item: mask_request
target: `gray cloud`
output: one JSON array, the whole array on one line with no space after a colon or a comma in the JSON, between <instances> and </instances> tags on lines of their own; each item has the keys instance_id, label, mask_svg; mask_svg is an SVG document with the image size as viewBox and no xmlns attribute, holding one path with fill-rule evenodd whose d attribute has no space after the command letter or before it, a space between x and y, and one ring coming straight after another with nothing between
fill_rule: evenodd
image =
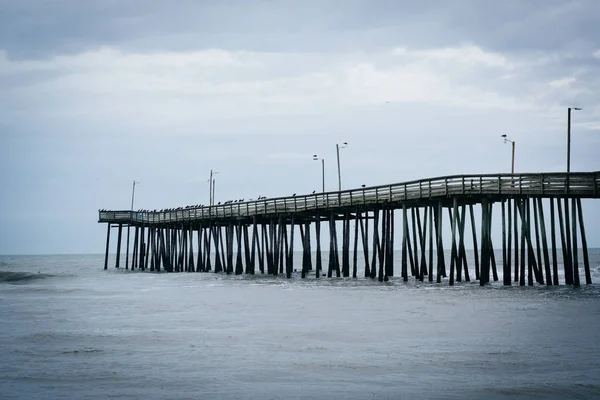
<instances>
[{"instance_id":1,"label":"gray cloud","mask_svg":"<svg viewBox=\"0 0 600 400\"><path fill-rule=\"evenodd\" d=\"M11 58L45 57L58 53L75 53L107 45L151 51L170 50L184 50L215 47L232 50L269 51L353 51L401 45L436 47L465 42L473 42L490 50L505 51L533 50L562 51L569 49L586 50L599 43L598 16L600 12L600 3L593 0L565 1L558 0L506 1L491 1L461 0L449 2L440 0L419 2L409 1L325 0L316 2L278 1L245 2L179 1L176 5L168 1L149 2L141 0L89 2L64 0L6 2L0 15L0 48L5 48Z\"/></svg>"},{"instance_id":2,"label":"gray cloud","mask_svg":"<svg viewBox=\"0 0 600 400\"><path fill-rule=\"evenodd\" d=\"M350 142L341 154L344 187L380 184L440 175L507 171L510 151L499 138L504 132L517 141L516 171L564 170L566 107L574 104L585 108L573 116L573 170L597 170L600 141L599 55L599 5L593 1L376 1L345 1L179 2L115 1L87 2L68 0L3 2L0 8L0 168L0 240L0 253L100 251L105 231L95 223L97 208L128 208L132 179L142 182L136 189L136 207L159 208L206 202L208 170L217 168L217 200L311 192L320 187L320 165L310 158L315 152L326 159L327 189L335 188L335 143ZM600 229L588 226L589 245L600 246ZM592 221L600 218L598 207L591 203L585 214ZM35 244L24 239L35 225Z\"/></svg>"}]
</instances>

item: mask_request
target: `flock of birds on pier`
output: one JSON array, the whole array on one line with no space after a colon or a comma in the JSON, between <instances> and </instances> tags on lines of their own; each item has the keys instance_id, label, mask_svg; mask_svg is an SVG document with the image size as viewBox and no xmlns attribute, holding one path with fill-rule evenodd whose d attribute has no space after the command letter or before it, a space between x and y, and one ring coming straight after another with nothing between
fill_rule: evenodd
<instances>
[{"instance_id":1,"label":"flock of birds on pier","mask_svg":"<svg viewBox=\"0 0 600 400\"><path fill-rule=\"evenodd\" d=\"M146 209L138 209L137 212L162 212L179 211L184 210L195 209L205 207L207 206L202 204L198 204L196 205L191 205L172 208L167 208L158 210L156 209L152 210ZM225 205L244 202L244 198L236 200L229 200L222 203ZM267 199L267 196L258 196L256 200L262 200ZM105 212L110 210L103 209L99 209L98 212ZM255 199L250 199L247 201L255 201ZM221 205L221 202L218 202L217 205ZM294 195L295 197L295 192Z\"/></svg>"}]
</instances>

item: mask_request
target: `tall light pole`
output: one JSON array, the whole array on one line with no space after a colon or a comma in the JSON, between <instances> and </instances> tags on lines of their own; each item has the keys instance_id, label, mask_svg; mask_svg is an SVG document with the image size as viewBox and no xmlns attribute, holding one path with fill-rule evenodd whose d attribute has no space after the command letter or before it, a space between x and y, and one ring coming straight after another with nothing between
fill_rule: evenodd
<instances>
[{"instance_id":1,"label":"tall light pole","mask_svg":"<svg viewBox=\"0 0 600 400\"><path fill-rule=\"evenodd\" d=\"M325 175L324 160L323 158L319 158L316 154L314 155L313 156L313 160L321 160L322 162L322 191L324 194L325 190Z\"/></svg>"},{"instance_id":2,"label":"tall light pole","mask_svg":"<svg viewBox=\"0 0 600 400\"><path fill-rule=\"evenodd\" d=\"M344 141L342 145L336 144L337 161L338 171L338 181L339 189L340 193L342 189L341 181L341 177L340 160L339 152L340 148L343 148L347 147L348 143Z\"/></svg>"},{"instance_id":3,"label":"tall light pole","mask_svg":"<svg viewBox=\"0 0 600 400\"><path fill-rule=\"evenodd\" d=\"M126 259L125 261L126 269L128 269L129 246L130 244L130 230L131 220L127 227L126 254ZM131 202L130 215L130 219L133 215L134 198L135 194L135 187L136 183L140 183L140 182L133 181L132 194ZM132 268L133 270L133 266L132 264Z\"/></svg>"},{"instance_id":4,"label":"tall light pole","mask_svg":"<svg viewBox=\"0 0 600 400\"><path fill-rule=\"evenodd\" d=\"M574 107L569 107L568 110L568 120L567 141L567 174L571 173L570 172L570 158L571 138L571 111L573 110L577 111L582 110L582 108Z\"/></svg>"},{"instance_id":5,"label":"tall light pole","mask_svg":"<svg viewBox=\"0 0 600 400\"><path fill-rule=\"evenodd\" d=\"M212 204L210 205L214 205L215 191L215 184L216 180L213 178L212 183Z\"/></svg>"},{"instance_id":6,"label":"tall light pole","mask_svg":"<svg viewBox=\"0 0 600 400\"><path fill-rule=\"evenodd\" d=\"M214 186L215 180L213 179L213 175L220 173L216 171L213 171L212 168L210 172L209 183L209 206L212 206L214 203Z\"/></svg>"},{"instance_id":7,"label":"tall light pole","mask_svg":"<svg viewBox=\"0 0 600 400\"><path fill-rule=\"evenodd\" d=\"M565 211L565 223L567 227L566 233L567 255L567 263L569 266L569 276L565 278L567 284L571 283L572 284L579 285L578 273L574 271L575 265L573 265L576 259L577 245L575 235L573 235L573 244L571 248L571 236L568 228L570 224L569 219L569 203L568 199L570 188L570 162L571 128L571 111L573 110L577 111L582 110L582 108L574 107L568 107L567 136L567 165L566 188L566 193L564 209ZM572 209L573 213L573 220L575 220L575 206L574 204Z\"/></svg>"},{"instance_id":8,"label":"tall light pole","mask_svg":"<svg viewBox=\"0 0 600 400\"><path fill-rule=\"evenodd\" d=\"M134 201L135 192L135 188L136 184L137 184L141 183L134 180L133 182L132 193L131 207L131 211L133 211Z\"/></svg>"},{"instance_id":9,"label":"tall light pole","mask_svg":"<svg viewBox=\"0 0 600 400\"><path fill-rule=\"evenodd\" d=\"M504 139L504 143L510 142L512 145L512 157L511 170L511 174L514 174L514 170L515 152L515 141L508 139L506 134L501 135Z\"/></svg>"}]
</instances>

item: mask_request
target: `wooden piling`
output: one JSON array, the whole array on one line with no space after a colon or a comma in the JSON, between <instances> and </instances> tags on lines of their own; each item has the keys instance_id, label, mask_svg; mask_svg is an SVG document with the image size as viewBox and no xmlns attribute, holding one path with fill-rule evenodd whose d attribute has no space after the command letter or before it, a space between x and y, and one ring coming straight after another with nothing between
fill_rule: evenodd
<instances>
[{"instance_id":1,"label":"wooden piling","mask_svg":"<svg viewBox=\"0 0 600 400\"><path fill-rule=\"evenodd\" d=\"M115 268L119 268L120 266L120 254L121 244L122 228L122 224L120 224L119 223L118 228L117 246L116 261Z\"/></svg>"},{"instance_id":2,"label":"wooden piling","mask_svg":"<svg viewBox=\"0 0 600 400\"><path fill-rule=\"evenodd\" d=\"M293 248L295 225L294 217L292 215L291 220L290 227L289 244L289 248L287 260L286 271L286 276L289 280L291 278L293 270ZM305 268L304 263L303 264L303 273ZM305 247L304 245L303 248Z\"/></svg>"},{"instance_id":3,"label":"wooden piling","mask_svg":"<svg viewBox=\"0 0 600 400\"><path fill-rule=\"evenodd\" d=\"M569 210L569 198L564 198L564 215L566 246L566 253L567 257L565 261L566 268L565 275L569 277L567 284L571 285L574 284L574 278L573 257L571 239L570 219Z\"/></svg>"},{"instance_id":4,"label":"wooden piling","mask_svg":"<svg viewBox=\"0 0 600 400\"><path fill-rule=\"evenodd\" d=\"M433 227L434 215L435 210L433 204L428 208L430 209L429 216L429 254L428 263L429 267L428 274L428 281L431 282L433 281L433 260L434 238L434 231Z\"/></svg>"},{"instance_id":5,"label":"wooden piling","mask_svg":"<svg viewBox=\"0 0 600 400\"><path fill-rule=\"evenodd\" d=\"M354 237L353 260L353 269L352 276L353 278L357 278L357 271L358 249L359 226L360 213L359 210L356 210L355 214L354 229Z\"/></svg>"},{"instance_id":6,"label":"wooden piling","mask_svg":"<svg viewBox=\"0 0 600 400\"><path fill-rule=\"evenodd\" d=\"M427 226L428 212L428 207L425 207L424 212L423 221L423 225L421 225L420 212L421 211L417 210L417 218L418 230L421 252L420 258L421 258L420 262L419 275L418 279L422 282L424 279L424 275L428 274L427 273L426 252Z\"/></svg>"},{"instance_id":7,"label":"wooden piling","mask_svg":"<svg viewBox=\"0 0 600 400\"><path fill-rule=\"evenodd\" d=\"M370 277L369 253L368 240L368 212L365 212L364 223L363 222L363 218L360 219L360 226L362 241L365 267L364 268L364 277Z\"/></svg>"},{"instance_id":8,"label":"wooden piling","mask_svg":"<svg viewBox=\"0 0 600 400\"><path fill-rule=\"evenodd\" d=\"M451 258L450 275L449 284L450 286L454 285L455 275L455 264L457 257L457 248L456 235L457 223L458 205L457 198L453 198L453 203L451 217L452 215L451 222Z\"/></svg>"},{"instance_id":9,"label":"wooden piling","mask_svg":"<svg viewBox=\"0 0 600 400\"><path fill-rule=\"evenodd\" d=\"M349 213L345 211L342 226L343 226L342 233L342 273L343 277L349 277L350 273L349 256L349 236L350 224Z\"/></svg>"},{"instance_id":10,"label":"wooden piling","mask_svg":"<svg viewBox=\"0 0 600 400\"><path fill-rule=\"evenodd\" d=\"M577 236L577 206L576 199L572 198L572 249L571 254L572 252L573 266L573 283L576 287L580 285L580 281L578 261Z\"/></svg>"},{"instance_id":11,"label":"wooden piling","mask_svg":"<svg viewBox=\"0 0 600 400\"><path fill-rule=\"evenodd\" d=\"M538 215L539 215L537 199L533 198L532 201L533 205L534 221L534 227L536 246L536 253L537 257L536 261L541 274L542 268L542 253L540 237L539 219ZM543 277L541 283L543 283Z\"/></svg>"},{"instance_id":12,"label":"wooden piling","mask_svg":"<svg viewBox=\"0 0 600 400\"><path fill-rule=\"evenodd\" d=\"M550 198L550 212L551 234L552 260L553 270L553 285L559 285L558 268L557 255L556 234L555 223L554 200L553 198Z\"/></svg>"},{"instance_id":13,"label":"wooden piling","mask_svg":"<svg viewBox=\"0 0 600 400\"><path fill-rule=\"evenodd\" d=\"M514 198L514 258L514 282L519 282L519 244L518 213L518 205L520 200Z\"/></svg>"},{"instance_id":14,"label":"wooden piling","mask_svg":"<svg viewBox=\"0 0 600 400\"><path fill-rule=\"evenodd\" d=\"M576 198L577 206L579 223L581 238L583 258L584 260L584 266L585 272L586 284L592 284L591 274L589 260L587 242L584 225L584 221L583 216L581 204L581 198Z\"/></svg>"},{"instance_id":15,"label":"wooden piling","mask_svg":"<svg viewBox=\"0 0 600 400\"><path fill-rule=\"evenodd\" d=\"M107 270L108 264L109 251L110 241L110 236L111 224L109 223L108 222L107 227L106 247L105 254L104 269Z\"/></svg>"},{"instance_id":16,"label":"wooden piling","mask_svg":"<svg viewBox=\"0 0 600 400\"><path fill-rule=\"evenodd\" d=\"M382 209L382 226L381 245L379 249L378 255L379 259L379 270L378 279L381 283L383 281L383 277L385 260L387 242L388 230L388 210L385 206Z\"/></svg>"},{"instance_id":17,"label":"wooden piling","mask_svg":"<svg viewBox=\"0 0 600 400\"><path fill-rule=\"evenodd\" d=\"M470 282L470 276L469 274L467 258L465 246L465 235L464 230L465 232L466 212L466 206L463 204L461 214L459 215L460 219L459 240L459 250L460 254L461 264L464 268L465 281ZM460 282L461 276L460 272L461 266L459 264L458 271L458 276L457 278Z\"/></svg>"},{"instance_id":18,"label":"wooden piling","mask_svg":"<svg viewBox=\"0 0 600 400\"><path fill-rule=\"evenodd\" d=\"M550 262L546 232L545 220L544 215L542 199L538 198L537 200L538 204L539 220L541 233L544 262L546 277L546 285L552 285L552 272L550 266Z\"/></svg>"},{"instance_id":19,"label":"wooden piling","mask_svg":"<svg viewBox=\"0 0 600 400\"><path fill-rule=\"evenodd\" d=\"M502 246L503 268L503 281L504 285L509 286L511 285L511 271L509 262L510 256L507 252L507 241L506 220L506 216L505 203L503 200L501 204L502 222Z\"/></svg>"},{"instance_id":20,"label":"wooden piling","mask_svg":"<svg viewBox=\"0 0 600 400\"><path fill-rule=\"evenodd\" d=\"M401 255L402 260L401 263L401 270L402 268L401 275L405 283L408 279L408 266L407 253L408 249L407 244L408 232L407 209L406 204L402 204L403 222L403 233Z\"/></svg>"},{"instance_id":21,"label":"wooden piling","mask_svg":"<svg viewBox=\"0 0 600 400\"><path fill-rule=\"evenodd\" d=\"M474 258L475 272L475 279L480 281L480 267L478 249L478 244L476 232L476 227L474 213L473 209L473 205L469 204L469 208L471 225L473 245Z\"/></svg>"},{"instance_id":22,"label":"wooden piling","mask_svg":"<svg viewBox=\"0 0 600 400\"><path fill-rule=\"evenodd\" d=\"M318 278L321 276L322 266L321 248L320 231L320 216L317 216L317 218L315 222L316 244L316 258L315 277Z\"/></svg>"},{"instance_id":23,"label":"wooden piling","mask_svg":"<svg viewBox=\"0 0 600 400\"><path fill-rule=\"evenodd\" d=\"M436 227L435 232L437 239L437 249L436 247L437 255L437 267L436 282L441 284L441 279L443 272L442 270L444 266L443 250L442 233L442 216L443 206L441 201L439 201L437 207L437 211L435 214Z\"/></svg>"},{"instance_id":24,"label":"wooden piling","mask_svg":"<svg viewBox=\"0 0 600 400\"><path fill-rule=\"evenodd\" d=\"M244 265L242 255L242 247L243 239L242 234L243 236L241 221L239 221L236 227L236 239L237 245L235 269L235 275L240 275L244 273ZM233 242L232 245L233 248Z\"/></svg>"},{"instance_id":25,"label":"wooden piling","mask_svg":"<svg viewBox=\"0 0 600 400\"><path fill-rule=\"evenodd\" d=\"M487 225L488 223L488 215L489 211L488 202L487 198L483 198L481 205L482 210L481 225L481 261L480 282L480 286L484 286L485 284L489 282L489 265L490 261L489 254L488 229Z\"/></svg>"},{"instance_id":26,"label":"wooden piling","mask_svg":"<svg viewBox=\"0 0 600 400\"><path fill-rule=\"evenodd\" d=\"M416 214L418 211L418 207L411 207L411 212L412 234L412 243L414 244L413 253L414 266L413 271L413 276L418 278L420 273L419 268L420 265L418 260L419 260L418 236L416 220Z\"/></svg>"},{"instance_id":27,"label":"wooden piling","mask_svg":"<svg viewBox=\"0 0 600 400\"><path fill-rule=\"evenodd\" d=\"M504 277L504 285L511 285L512 283L511 275L512 271L511 261L512 259L512 254L511 249L512 251L512 199L509 198L507 201L507 244L506 242L507 247L507 251L506 258L507 256L506 264L507 262L506 270L504 273L508 275Z\"/></svg>"},{"instance_id":28,"label":"wooden piling","mask_svg":"<svg viewBox=\"0 0 600 400\"><path fill-rule=\"evenodd\" d=\"M569 260L569 255L570 241L567 245L566 239L565 228L565 224L562 211L561 199L557 199L557 208L559 221L559 225L561 237L562 252L563 260L563 264L565 280L565 285L573 285L573 276Z\"/></svg>"}]
</instances>

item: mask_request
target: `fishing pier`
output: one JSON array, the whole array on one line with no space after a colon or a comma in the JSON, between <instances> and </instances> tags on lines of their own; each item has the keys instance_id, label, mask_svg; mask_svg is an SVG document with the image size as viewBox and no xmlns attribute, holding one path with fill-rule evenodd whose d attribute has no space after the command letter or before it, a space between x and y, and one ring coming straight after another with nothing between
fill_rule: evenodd
<instances>
[{"instance_id":1,"label":"fishing pier","mask_svg":"<svg viewBox=\"0 0 600 400\"><path fill-rule=\"evenodd\" d=\"M285 274L289 279L297 266L301 268L301 277L367 277L384 281L398 274L405 281L412 279L440 283L447 280L448 284L475 279L482 285L497 280L500 267L504 285L550 285L592 283L581 199L598 199L600 195L600 172L554 173L455 175L356 189L164 211L99 210L99 222L108 224L104 268L108 269L111 228L118 228L115 268L121 267L121 245L123 228L134 229L131 263L128 240L124 268L172 272L208 272L232 274ZM394 241L401 240L400 271L394 271ZM300 242L302 257L300 263L294 261L294 239ZM471 265L467 262L467 248L473 248L474 259ZM493 243L492 236L497 238L499 233L502 243ZM494 247L503 250L497 260ZM329 242L322 244L322 236Z\"/></svg>"}]
</instances>

